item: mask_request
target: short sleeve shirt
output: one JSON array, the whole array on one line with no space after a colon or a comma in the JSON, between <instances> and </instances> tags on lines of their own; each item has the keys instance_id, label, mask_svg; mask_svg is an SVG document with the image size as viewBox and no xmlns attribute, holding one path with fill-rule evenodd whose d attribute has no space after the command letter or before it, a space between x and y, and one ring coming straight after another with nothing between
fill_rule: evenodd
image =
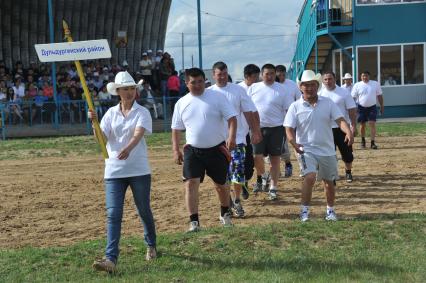
<instances>
[{"instance_id":1,"label":"short sleeve shirt","mask_svg":"<svg viewBox=\"0 0 426 283\"><path fill-rule=\"evenodd\" d=\"M224 130L224 120L228 120L238 114L234 108L223 94L214 90L209 89L205 89L204 93L200 95L193 95L189 93L177 101L174 109L171 128L177 130L186 130L186 143L198 148L211 148L225 141L226 139L226 134Z\"/></svg>"},{"instance_id":2,"label":"short sleeve shirt","mask_svg":"<svg viewBox=\"0 0 426 283\"><path fill-rule=\"evenodd\" d=\"M377 96L382 95L382 90L379 83L378 82L373 80L369 80L368 84L362 81L355 83L352 89L351 95L358 103L360 105L364 107L370 107L374 105L376 105L376 100Z\"/></svg>"},{"instance_id":3,"label":"short sleeve shirt","mask_svg":"<svg viewBox=\"0 0 426 283\"><path fill-rule=\"evenodd\" d=\"M283 126L295 129L296 133L296 142L303 146L305 152L309 152L319 156L331 156L335 155L334 140L333 138L332 127L334 121L343 116L335 103L329 98L319 96L316 105L313 106L304 100L303 97L291 105L288 111Z\"/></svg>"},{"instance_id":4,"label":"short sleeve shirt","mask_svg":"<svg viewBox=\"0 0 426 283\"><path fill-rule=\"evenodd\" d=\"M247 92L252 99L258 111L260 119L260 127L273 127L282 126L287 110L293 101L293 100L288 90L286 90L282 84L275 82L271 85L267 85L263 82L258 82L260 83L255 83L250 86Z\"/></svg>"},{"instance_id":5,"label":"short sleeve shirt","mask_svg":"<svg viewBox=\"0 0 426 283\"><path fill-rule=\"evenodd\" d=\"M237 117L237 125L236 144L246 144L246 137L249 131L249 126L247 122L243 113L246 112L256 112L257 110L254 104L251 99L247 96L246 92L243 88L238 85L231 83L227 83L226 87L221 87L214 85L209 88L210 89L220 92L226 97L229 102L234 108L238 114ZM227 121L224 121L225 123L224 129L227 134Z\"/></svg>"},{"instance_id":6,"label":"short sleeve shirt","mask_svg":"<svg viewBox=\"0 0 426 283\"><path fill-rule=\"evenodd\" d=\"M296 83L294 81L287 79L281 84L288 90L294 101L298 100L301 96L302 95L300 90Z\"/></svg>"},{"instance_id":7,"label":"short sleeve shirt","mask_svg":"<svg viewBox=\"0 0 426 283\"><path fill-rule=\"evenodd\" d=\"M126 118L122 113L120 109L120 104L109 109L101 120L100 127L107 139L106 146L109 158L105 160L105 169L104 178L121 178L145 175L150 174L151 172L148 160L147 146L144 136L139 142L133 149L126 160L119 160L117 157L121 151L130 141L134 134L136 128L145 128L144 135L148 135L152 133L152 121L150 113L146 108L134 102L131 110Z\"/></svg>"},{"instance_id":8,"label":"short sleeve shirt","mask_svg":"<svg viewBox=\"0 0 426 283\"><path fill-rule=\"evenodd\" d=\"M349 114L348 110L356 108L356 105L353 99L349 93L349 92L342 88L338 86L336 86L334 90L328 90L324 87L322 88L318 94L321 96L330 98L339 108L339 109L344 116L345 119L348 124L352 123L350 121ZM333 122L333 128L338 128L338 127L337 123Z\"/></svg>"}]
</instances>

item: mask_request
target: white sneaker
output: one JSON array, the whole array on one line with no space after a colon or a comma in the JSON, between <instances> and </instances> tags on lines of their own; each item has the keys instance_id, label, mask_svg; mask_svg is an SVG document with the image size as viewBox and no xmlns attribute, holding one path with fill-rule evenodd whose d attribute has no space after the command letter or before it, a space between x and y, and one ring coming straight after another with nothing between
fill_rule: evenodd
<instances>
[{"instance_id":1,"label":"white sneaker","mask_svg":"<svg viewBox=\"0 0 426 283\"><path fill-rule=\"evenodd\" d=\"M277 191L275 189L271 189L270 191L269 189L269 196L270 200L276 200L277 198Z\"/></svg>"},{"instance_id":2,"label":"white sneaker","mask_svg":"<svg viewBox=\"0 0 426 283\"><path fill-rule=\"evenodd\" d=\"M325 219L325 220L330 221L337 221L337 217L334 211L335 210L330 210L332 211L327 211L327 213Z\"/></svg>"},{"instance_id":3,"label":"white sneaker","mask_svg":"<svg viewBox=\"0 0 426 283\"><path fill-rule=\"evenodd\" d=\"M224 227L228 227L233 225L231 219L231 214L228 212L226 213L222 216L220 216L220 221Z\"/></svg>"},{"instance_id":4,"label":"white sneaker","mask_svg":"<svg viewBox=\"0 0 426 283\"><path fill-rule=\"evenodd\" d=\"M190 228L189 226L188 232L196 232L200 231L201 227L200 229L199 222L197 221L191 221L190 224Z\"/></svg>"},{"instance_id":5,"label":"white sneaker","mask_svg":"<svg viewBox=\"0 0 426 283\"><path fill-rule=\"evenodd\" d=\"M309 220L309 210L303 210L302 212L301 210L300 216L300 220L303 222L305 222Z\"/></svg>"}]
</instances>

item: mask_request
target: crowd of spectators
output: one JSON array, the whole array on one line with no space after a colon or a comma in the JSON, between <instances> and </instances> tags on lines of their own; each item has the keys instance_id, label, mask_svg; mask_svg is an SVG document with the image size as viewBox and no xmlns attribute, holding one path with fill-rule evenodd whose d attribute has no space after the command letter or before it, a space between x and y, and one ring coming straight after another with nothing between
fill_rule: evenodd
<instances>
[{"instance_id":1,"label":"crowd of spectators","mask_svg":"<svg viewBox=\"0 0 426 283\"><path fill-rule=\"evenodd\" d=\"M51 64L39 64L32 62L26 67L18 60L10 70L0 59L0 108L3 112L5 121L12 123L40 123L53 121L53 114L58 109L59 119L63 122L85 122L85 104L83 90L74 62L64 63L57 63L56 81L57 94L55 102L51 71ZM182 88L183 84L177 75L173 59L167 52L157 51L155 56L151 50L142 53L142 59L133 71L125 59L121 64L109 64L102 61L91 61L81 62L88 88L99 116L103 115L107 109L118 102L118 98L109 94L106 89L106 84L114 79L116 73L125 70L131 73L134 78L141 82L138 101L151 110L154 118L161 118L163 114L162 103L164 95L167 99L168 109L165 111L171 111L171 104L186 91Z\"/></svg>"}]
</instances>

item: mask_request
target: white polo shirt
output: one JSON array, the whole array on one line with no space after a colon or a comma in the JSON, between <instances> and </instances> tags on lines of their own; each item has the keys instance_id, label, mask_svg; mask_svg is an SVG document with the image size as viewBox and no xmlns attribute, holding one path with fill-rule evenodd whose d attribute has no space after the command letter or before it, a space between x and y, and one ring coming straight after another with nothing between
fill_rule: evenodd
<instances>
[{"instance_id":1,"label":"white polo shirt","mask_svg":"<svg viewBox=\"0 0 426 283\"><path fill-rule=\"evenodd\" d=\"M244 82L246 81L241 81L243 82L238 83L238 85L244 88L246 92L247 92L247 91L249 87L250 86L246 86L248 85Z\"/></svg>"},{"instance_id":2,"label":"white polo shirt","mask_svg":"<svg viewBox=\"0 0 426 283\"><path fill-rule=\"evenodd\" d=\"M285 79L284 83L281 83L289 92L293 99L293 101L294 101L298 100L301 96L302 94L298 86L294 81L287 79Z\"/></svg>"},{"instance_id":3,"label":"white polo shirt","mask_svg":"<svg viewBox=\"0 0 426 283\"><path fill-rule=\"evenodd\" d=\"M247 95L246 91L241 86L231 83L227 83L225 87L220 87L215 84L208 88L220 92L226 97L229 102L234 108L238 114L237 117L237 125L236 144L246 144L246 137L249 131L249 126L247 122L243 112L256 112L257 110L254 104L251 99ZM228 133L228 124L226 120L224 122L225 124L224 129L227 136Z\"/></svg>"},{"instance_id":4,"label":"white polo shirt","mask_svg":"<svg viewBox=\"0 0 426 283\"><path fill-rule=\"evenodd\" d=\"M133 149L126 160L120 160L116 157L128 143L133 136L136 128L145 128L144 136L148 135L152 133L152 121L150 113L147 109L143 107L136 102L134 102L130 112L125 118L120 109L120 104L108 109L101 121L100 126L107 139L106 149L110 158L105 160L105 171L104 178L123 178L150 174L151 172L148 160L147 147L144 137L140 141Z\"/></svg>"},{"instance_id":5,"label":"white polo shirt","mask_svg":"<svg viewBox=\"0 0 426 283\"><path fill-rule=\"evenodd\" d=\"M196 96L189 93L178 100L174 109L171 128L177 130L186 130L186 143L198 148L209 148L218 145L226 140L226 134L224 130L223 120L228 120L238 114L234 108L223 94L217 91L206 88L202 95Z\"/></svg>"},{"instance_id":6,"label":"white polo shirt","mask_svg":"<svg viewBox=\"0 0 426 283\"><path fill-rule=\"evenodd\" d=\"M260 83L255 83L250 86L247 93L252 99L258 111L260 118L260 127L273 127L282 126L287 110L290 106L293 101L292 97L289 92L282 84L275 82L269 86L262 82L258 82Z\"/></svg>"},{"instance_id":7,"label":"white polo shirt","mask_svg":"<svg viewBox=\"0 0 426 283\"><path fill-rule=\"evenodd\" d=\"M296 142L302 145L305 152L309 152L319 156L334 156L335 154L334 142L332 130L333 121L343 116L335 103L330 98L319 96L315 107L312 106L302 98L292 104L288 110L284 123L284 126L293 128L296 132Z\"/></svg>"},{"instance_id":8,"label":"white polo shirt","mask_svg":"<svg viewBox=\"0 0 426 283\"><path fill-rule=\"evenodd\" d=\"M343 115L345 119L348 124L352 124L351 123L348 110L356 108L356 104L351 96L348 91L336 85L335 89L333 90L329 90L325 87L322 88L318 93L318 95L329 98L338 106L340 111ZM336 128L340 127L336 124L338 123L333 122L333 128Z\"/></svg>"},{"instance_id":9,"label":"white polo shirt","mask_svg":"<svg viewBox=\"0 0 426 283\"><path fill-rule=\"evenodd\" d=\"M358 104L364 107L370 107L374 105L376 105L376 97L380 95L382 95L382 90L380 85L377 81L371 80L368 81L370 82L366 83L362 81L355 83L352 89L351 96L356 100Z\"/></svg>"}]
</instances>

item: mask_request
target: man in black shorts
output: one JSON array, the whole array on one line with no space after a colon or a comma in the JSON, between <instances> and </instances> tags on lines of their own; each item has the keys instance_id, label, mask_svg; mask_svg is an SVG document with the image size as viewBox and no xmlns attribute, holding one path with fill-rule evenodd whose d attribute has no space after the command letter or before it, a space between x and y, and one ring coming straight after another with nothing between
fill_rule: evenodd
<instances>
[{"instance_id":1,"label":"man in black shorts","mask_svg":"<svg viewBox=\"0 0 426 283\"><path fill-rule=\"evenodd\" d=\"M254 193L266 189L267 179L262 177L265 171L264 164L264 157L269 155L271 166L270 170L271 176L271 182L269 190L269 197L272 201L277 198L277 187L280 170L280 164L281 148L284 135L284 131L283 122L287 111L293 100L288 90L281 84L275 82L276 75L275 66L271 64L266 64L262 67L261 72L263 81L252 84L249 88L247 93L252 99L259 113L261 130L263 141L253 146L255 158L255 164L257 175L257 182L254 189Z\"/></svg>"},{"instance_id":2,"label":"man in black shorts","mask_svg":"<svg viewBox=\"0 0 426 283\"><path fill-rule=\"evenodd\" d=\"M220 221L225 226L232 225L231 218L229 211L230 203L229 187L226 183L230 158L229 151L235 148L236 143L237 113L222 93L205 88L205 74L200 68L187 69L185 81L190 92L178 100L175 107L171 124L174 160L178 164L183 164L183 177L185 184L185 202L190 218L190 226L189 231L198 231L200 226L198 212L198 189L206 173L214 182L221 206ZM180 149L180 136L182 130L186 130L186 144L182 153ZM224 120L228 121L228 139L224 129Z\"/></svg>"}]
</instances>

